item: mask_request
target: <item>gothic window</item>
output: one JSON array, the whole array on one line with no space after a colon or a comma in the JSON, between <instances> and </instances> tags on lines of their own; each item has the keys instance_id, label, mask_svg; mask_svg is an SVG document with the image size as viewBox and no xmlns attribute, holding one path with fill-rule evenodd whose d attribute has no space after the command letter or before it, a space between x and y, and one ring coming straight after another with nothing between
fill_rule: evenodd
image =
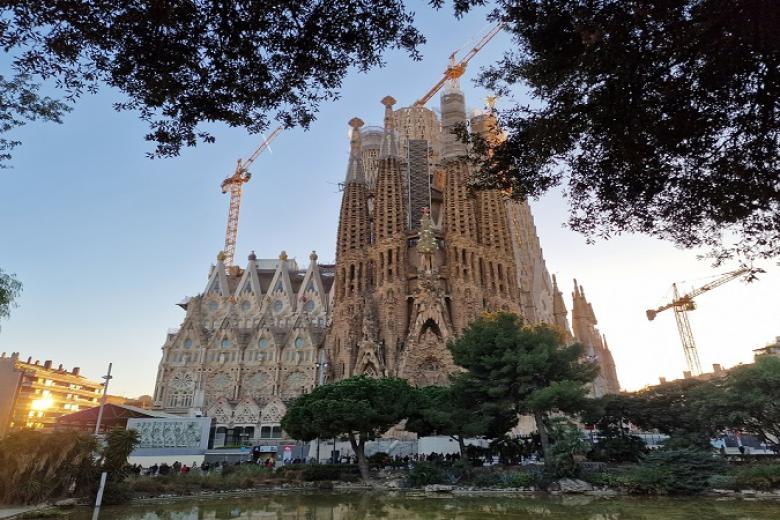
<instances>
[{"instance_id":1,"label":"gothic window","mask_svg":"<svg viewBox=\"0 0 780 520\"><path fill-rule=\"evenodd\" d=\"M315 311L314 310L316 306L315 302L312 300L307 300L303 307L304 311L309 312Z\"/></svg>"},{"instance_id":2,"label":"gothic window","mask_svg":"<svg viewBox=\"0 0 780 520\"><path fill-rule=\"evenodd\" d=\"M276 284L275 283L274 291L283 291L283 285L281 280L278 280Z\"/></svg>"},{"instance_id":3,"label":"gothic window","mask_svg":"<svg viewBox=\"0 0 780 520\"><path fill-rule=\"evenodd\" d=\"M183 344L183 345L185 349L189 349L193 347L192 346L193 343L191 339L186 339Z\"/></svg>"},{"instance_id":4,"label":"gothic window","mask_svg":"<svg viewBox=\"0 0 780 520\"><path fill-rule=\"evenodd\" d=\"M303 348L305 343L303 338L301 337L297 337L295 340L294 344L296 348L301 349L299 348Z\"/></svg>"},{"instance_id":5,"label":"gothic window","mask_svg":"<svg viewBox=\"0 0 780 520\"><path fill-rule=\"evenodd\" d=\"M269 344L269 343L268 339L264 338L261 338L258 343L259 348L263 349L268 348Z\"/></svg>"},{"instance_id":6,"label":"gothic window","mask_svg":"<svg viewBox=\"0 0 780 520\"><path fill-rule=\"evenodd\" d=\"M182 390L178 390L172 392L169 397L168 406L172 408L187 408L192 406L192 402L193 396L192 392Z\"/></svg>"},{"instance_id":7,"label":"gothic window","mask_svg":"<svg viewBox=\"0 0 780 520\"><path fill-rule=\"evenodd\" d=\"M306 291L309 292L316 292L315 287L313 281L310 280L308 284L307 283Z\"/></svg>"},{"instance_id":8,"label":"gothic window","mask_svg":"<svg viewBox=\"0 0 780 520\"><path fill-rule=\"evenodd\" d=\"M247 280L242 290L243 293L251 293L252 291L252 285L250 279L247 279Z\"/></svg>"},{"instance_id":9,"label":"gothic window","mask_svg":"<svg viewBox=\"0 0 780 520\"><path fill-rule=\"evenodd\" d=\"M275 300L273 306L273 308L274 312L278 313L282 311L284 307L284 304L282 300Z\"/></svg>"},{"instance_id":10,"label":"gothic window","mask_svg":"<svg viewBox=\"0 0 780 520\"><path fill-rule=\"evenodd\" d=\"M226 349L231 347L231 341L228 339L226 338L222 340L221 345L222 348Z\"/></svg>"}]
</instances>

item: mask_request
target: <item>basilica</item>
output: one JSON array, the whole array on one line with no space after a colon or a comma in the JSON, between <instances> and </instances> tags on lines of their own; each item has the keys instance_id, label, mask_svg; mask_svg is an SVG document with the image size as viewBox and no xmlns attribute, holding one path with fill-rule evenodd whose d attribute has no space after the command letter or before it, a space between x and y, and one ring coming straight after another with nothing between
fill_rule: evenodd
<instances>
[{"instance_id":1,"label":"basilica","mask_svg":"<svg viewBox=\"0 0 780 520\"><path fill-rule=\"evenodd\" d=\"M440 115L422 106L396 108L392 96L381 100L385 115L382 127L367 126L357 117L351 120L350 154L343 190L336 241L336 264L321 264L313 251L308 266L300 266L283 252L275 259L260 259L251 253L245 266L225 265L222 253L210 269L203 292L179 304L187 312L179 329L166 336L153 399L156 407L171 413L205 415L216 419L215 445L278 439L283 435L280 425L287 401L323 382L359 375L403 377L415 385L446 384L449 374L456 370L446 345L472 320L487 310L515 312L527 323L547 323L559 328L568 339L585 345L587 357L602 368L590 391L596 396L620 391L613 359L582 286L575 282L571 319L555 279L548 272L529 205L498 190L469 191L472 168L466 144L455 136L454 130L465 126L488 142L502 138L491 109L467 117L463 92L454 83L446 88L440 98Z\"/></svg>"}]
</instances>

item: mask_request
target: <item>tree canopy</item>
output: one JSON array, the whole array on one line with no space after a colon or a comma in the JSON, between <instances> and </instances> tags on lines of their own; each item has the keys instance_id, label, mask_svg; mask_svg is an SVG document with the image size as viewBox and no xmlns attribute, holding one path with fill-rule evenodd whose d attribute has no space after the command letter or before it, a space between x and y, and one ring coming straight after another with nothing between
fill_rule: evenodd
<instances>
[{"instance_id":1,"label":"tree canopy","mask_svg":"<svg viewBox=\"0 0 780 520\"><path fill-rule=\"evenodd\" d=\"M577 413L586 407L588 389L586 385L594 380L598 372L598 366L583 360L583 347L578 344L567 344L559 331L547 325L524 326L519 316L502 312L485 315L469 324L460 337L450 344L454 362L467 370L468 383L475 391L480 392L482 401L504 406L515 414L530 414L534 416L546 455L549 447L548 414L552 412Z\"/></svg>"},{"instance_id":2,"label":"tree canopy","mask_svg":"<svg viewBox=\"0 0 780 520\"><path fill-rule=\"evenodd\" d=\"M320 386L294 400L289 407L281 423L283 429L295 439L307 441L322 437L347 436L357 457L362 477L368 479L368 464L364 450L366 441L372 440L385 432L408 416L414 402L412 389L404 379L388 378L375 379L364 376L355 376L330 384Z\"/></svg>"},{"instance_id":3,"label":"tree canopy","mask_svg":"<svg viewBox=\"0 0 780 520\"><path fill-rule=\"evenodd\" d=\"M0 319L9 317L11 308L15 306L15 300L21 293L22 285L14 275L6 273L0 268Z\"/></svg>"},{"instance_id":4,"label":"tree canopy","mask_svg":"<svg viewBox=\"0 0 780 520\"><path fill-rule=\"evenodd\" d=\"M12 61L15 77L2 83L3 97L13 93L13 85L21 78L51 81L68 101L106 85L117 88L127 97L114 108L137 111L150 128L146 139L157 143L153 156L176 156L183 146L214 139L202 125L218 121L256 133L268 127L270 115L286 125L307 125L315 118L320 102L336 98L342 81L349 70L363 71L381 64L384 51L398 47L417 57L417 48L425 39L412 25L413 15L399 0L276 1L272 2L195 0L183 2L127 2L123 0L61 0L42 2L19 1L4 2L0 24L0 42ZM15 120L29 109L5 102L0 109L0 121ZM61 114L63 106L41 97L28 101L47 104L54 114Z\"/></svg>"},{"instance_id":5,"label":"tree canopy","mask_svg":"<svg viewBox=\"0 0 780 520\"><path fill-rule=\"evenodd\" d=\"M404 428L421 436L436 435L444 435L449 436L458 442L461 455L465 455L465 439L486 436L490 437L499 436L510 429L516 420L512 410L501 406L492 401L483 400L481 392L473 386L470 378L463 373L450 376L450 386L428 386L416 389L414 404Z\"/></svg>"},{"instance_id":6,"label":"tree canopy","mask_svg":"<svg viewBox=\"0 0 780 520\"><path fill-rule=\"evenodd\" d=\"M493 17L504 21L517 46L481 75L479 83L510 100L498 117L509 138L478 159L483 165L474 185L478 187L511 188L516 196L537 196L561 184L570 203L569 226L593 238L636 232L665 239L685 247L706 247L717 263L731 257L754 259L780 255L780 11L774 0L667 0L633 1L533 0L520 2L499 0ZM485 0L454 0L456 12L461 14ZM511 100L521 87L530 91L532 104Z\"/></svg>"}]
</instances>

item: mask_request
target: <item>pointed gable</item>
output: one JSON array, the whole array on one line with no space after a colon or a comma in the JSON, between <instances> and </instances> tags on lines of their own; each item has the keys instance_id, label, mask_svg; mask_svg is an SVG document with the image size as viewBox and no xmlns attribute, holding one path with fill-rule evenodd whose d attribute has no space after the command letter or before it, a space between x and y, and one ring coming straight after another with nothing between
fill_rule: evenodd
<instances>
[{"instance_id":1,"label":"pointed gable","mask_svg":"<svg viewBox=\"0 0 780 520\"><path fill-rule=\"evenodd\" d=\"M258 273L257 262L257 258L254 251L249 255L247 266L236 288L234 295L236 301L251 299L259 308L263 300L262 288Z\"/></svg>"},{"instance_id":2,"label":"pointed gable","mask_svg":"<svg viewBox=\"0 0 780 520\"><path fill-rule=\"evenodd\" d=\"M224 254L220 252L217 258L217 262L216 266L212 267L206 287L203 294L216 294L225 297L229 297L230 293L227 276L224 263L223 264Z\"/></svg>"},{"instance_id":3,"label":"pointed gable","mask_svg":"<svg viewBox=\"0 0 780 520\"><path fill-rule=\"evenodd\" d=\"M310 264L304 276L303 281L299 288L297 297L299 309L309 313L318 313L326 311L328 306L328 300L317 262L318 257L313 250L310 257Z\"/></svg>"},{"instance_id":4,"label":"pointed gable","mask_svg":"<svg viewBox=\"0 0 780 520\"><path fill-rule=\"evenodd\" d=\"M295 296L290 279L287 253L283 250L279 257L279 262L265 299L266 304L275 315L291 309L295 309Z\"/></svg>"}]
</instances>

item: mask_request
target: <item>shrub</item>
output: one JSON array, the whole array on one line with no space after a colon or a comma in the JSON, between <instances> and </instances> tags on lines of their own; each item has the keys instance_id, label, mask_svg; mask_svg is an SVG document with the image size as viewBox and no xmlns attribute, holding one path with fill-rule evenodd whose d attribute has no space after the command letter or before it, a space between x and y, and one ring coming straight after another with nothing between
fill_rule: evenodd
<instances>
[{"instance_id":1,"label":"shrub","mask_svg":"<svg viewBox=\"0 0 780 520\"><path fill-rule=\"evenodd\" d=\"M715 458L710 452L689 448L676 450L658 450L645 456L639 466L628 473L625 484L631 490L635 492L654 494L660 493L669 494L689 494L698 493L708 488L710 477L721 472L725 469L725 464L722 460Z\"/></svg>"},{"instance_id":2,"label":"shrub","mask_svg":"<svg viewBox=\"0 0 780 520\"><path fill-rule=\"evenodd\" d=\"M378 452L368 457L369 464L374 467L385 467L391 465L393 461L389 454L382 452Z\"/></svg>"},{"instance_id":3,"label":"shrub","mask_svg":"<svg viewBox=\"0 0 780 520\"><path fill-rule=\"evenodd\" d=\"M536 484L536 478L527 472L523 471L518 471L516 472L509 472L501 475L501 480L500 487L515 488L528 488Z\"/></svg>"},{"instance_id":4,"label":"shrub","mask_svg":"<svg viewBox=\"0 0 780 520\"><path fill-rule=\"evenodd\" d=\"M780 464L759 464L738 469L734 477L736 485L740 488L744 488L762 490L767 490L780 489Z\"/></svg>"},{"instance_id":5,"label":"shrub","mask_svg":"<svg viewBox=\"0 0 780 520\"><path fill-rule=\"evenodd\" d=\"M734 490L738 489L738 486L736 477L732 475L713 475L708 482L709 487L713 489L723 489Z\"/></svg>"},{"instance_id":6,"label":"shrub","mask_svg":"<svg viewBox=\"0 0 780 520\"><path fill-rule=\"evenodd\" d=\"M629 462L638 462L641 458L648 450L641 438L631 435L621 436L607 437L598 441L588 454L588 459L595 461L616 463Z\"/></svg>"},{"instance_id":7,"label":"shrub","mask_svg":"<svg viewBox=\"0 0 780 520\"><path fill-rule=\"evenodd\" d=\"M357 465L336 464L293 464L280 467L275 471L278 475L287 477L298 478L304 481L350 480L355 480L359 475L359 470Z\"/></svg>"},{"instance_id":8,"label":"shrub","mask_svg":"<svg viewBox=\"0 0 780 520\"><path fill-rule=\"evenodd\" d=\"M428 485L445 483L447 481L447 477L444 471L437 465L427 462L419 462L410 470L406 480L411 487L420 487Z\"/></svg>"},{"instance_id":9,"label":"shrub","mask_svg":"<svg viewBox=\"0 0 780 520\"><path fill-rule=\"evenodd\" d=\"M595 471L581 474L581 478L595 486L604 486L612 488L620 488L626 486L626 479L624 475L611 471Z\"/></svg>"}]
</instances>

